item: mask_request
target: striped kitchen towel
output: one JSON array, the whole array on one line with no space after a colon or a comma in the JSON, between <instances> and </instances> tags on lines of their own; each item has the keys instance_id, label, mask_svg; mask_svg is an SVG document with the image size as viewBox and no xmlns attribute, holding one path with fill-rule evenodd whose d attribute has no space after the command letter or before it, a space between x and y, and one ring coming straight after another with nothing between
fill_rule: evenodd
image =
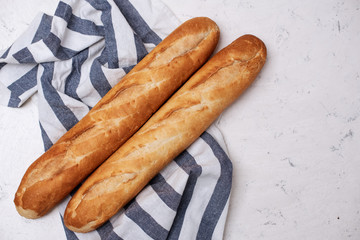
<instances>
[{"instance_id":1,"label":"striped kitchen towel","mask_svg":"<svg viewBox=\"0 0 360 240\"><path fill-rule=\"evenodd\" d=\"M34 94L38 94L39 123L45 150L49 149L60 137L80 120L124 75L165 37L181 23L160 0L64 0L59 2L54 15L39 14L24 33L7 49L0 53L0 103L12 107L19 107ZM74 233L63 226L67 239L185 239L222 239L227 215L232 179L232 165L226 153L226 146L218 129L213 124L201 137L157 175L140 194L106 223L95 231L84 234ZM61 220L67 203L72 196L68 196L58 207Z\"/></svg>"}]
</instances>

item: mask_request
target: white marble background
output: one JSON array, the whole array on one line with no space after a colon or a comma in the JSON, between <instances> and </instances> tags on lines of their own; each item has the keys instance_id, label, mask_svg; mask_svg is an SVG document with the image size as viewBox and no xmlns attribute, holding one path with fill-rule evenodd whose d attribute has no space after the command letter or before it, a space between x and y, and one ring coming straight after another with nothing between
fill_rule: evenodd
<instances>
[{"instance_id":1,"label":"white marble background","mask_svg":"<svg viewBox=\"0 0 360 240\"><path fill-rule=\"evenodd\" d=\"M222 115L217 122L225 138L234 167L233 188L224 239L228 240L243 239L265 239L269 240L302 239L320 240L360 239L360 55L360 0L305 0L301 1L275 0L242 1L228 0L163 0L182 21L197 16L207 16L216 21L222 31L219 50L241 35L248 33L256 35L264 41L268 49L268 61L261 74L247 92L227 110ZM20 109L10 109L0 105L0 239L65 239L58 214L55 210L39 220L26 220L17 214L12 201L21 177L31 162L42 153L42 148L35 96ZM40 10L52 15L58 0L14 0L10 1L0 0L0 49L8 47L27 27L30 22Z\"/></svg>"}]
</instances>

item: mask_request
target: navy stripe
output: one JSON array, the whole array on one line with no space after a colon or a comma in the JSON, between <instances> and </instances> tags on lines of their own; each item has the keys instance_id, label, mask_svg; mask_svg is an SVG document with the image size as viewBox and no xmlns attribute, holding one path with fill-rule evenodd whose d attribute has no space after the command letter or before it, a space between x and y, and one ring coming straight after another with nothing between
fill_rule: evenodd
<instances>
[{"instance_id":1,"label":"navy stripe","mask_svg":"<svg viewBox=\"0 0 360 240\"><path fill-rule=\"evenodd\" d=\"M124 70L126 74L130 72L135 66L136 65L130 65L132 66L124 67L123 66L123 70Z\"/></svg>"},{"instance_id":2,"label":"navy stripe","mask_svg":"<svg viewBox=\"0 0 360 240\"><path fill-rule=\"evenodd\" d=\"M68 23L67 28L74 31L87 35L104 36L104 28L105 27L96 25L95 23L89 20L85 19L83 19L73 14L72 13L72 7L69 5L63 2L59 2L59 4L55 13L55 15L63 19Z\"/></svg>"},{"instance_id":3,"label":"navy stripe","mask_svg":"<svg viewBox=\"0 0 360 240\"><path fill-rule=\"evenodd\" d=\"M166 239L167 235L168 235L168 231L165 229L154 220L152 216L141 208L139 204L135 201L133 201L131 205L127 208L125 213L127 217L128 217L132 220L148 235L154 239Z\"/></svg>"},{"instance_id":4,"label":"navy stripe","mask_svg":"<svg viewBox=\"0 0 360 240\"><path fill-rule=\"evenodd\" d=\"M77 52L68 48L61 46L61 40L54 34L50 32L46 38L43 41L45 44L53 54L56 57L61 60L66 60L72 58L75 54L76 56Z\"/></svg>"},{"instance_id":5,"label":"navy stripe","mask_svg":"<svg viewBox=\"0 0 360 240\"><path fill-rule=\"evenodd\" d=\"M106 221L103 225L96 229L96 230L100 236L101 239L104 240L108 240L110 235L115 232L113 232L113 227L110 221ZM116 233L115 235L117 236ZM114 235L113 237L115 237Z\"/></svg>"},{"instance_id":6,"label":"navy stripe","mask_svg":"<svg viewBox=\"0 0 360 240\"><path fill-rule=\"evenodd\" d=\"M230 194L232 182L232 164L230 160L227 155L213 137L209 133L205 132L200 136L210 147L215 156L218 160L220 164L221 168L221 173L211 197L203 215L201 221L198 231L197 235L197 239L211 239L215 228L228 200Z\"/></svg>"},{"instance_id":7,"label":"navy stripe","mask_svg":"<svg viewBox=\"0 0 360 240\"><path fill-rule=\"evenodd\" d=\"M26 47L17 52L18 53L13 54L13 57L20 63L36 63L35 59L34 59L32 54L27 47Z\"/></svg>"},{"instance_id":8,"label":"navy stripe","mask_svg":"<svg viewBox=\"0 0 360 240\"><path fill-rule=\"evenodd\" d=\"M105 28L105 47L104 51L106 52L108 67L111 68L119 68L119 64L117 50L115 35L112 23L111 14L110 9L109 11L103 12L101 18L104 24Z\"/></svg>"},{"instance_id":9,"label":"navy stripe","mask_svg":"<svg viewBox=\"0 0 360 240\"><path fill-rule=\"evenodd\" d=\"M143 42L148 43L152 43L156 45L160 43L162 40L156 33L152 31L152 30L144 20L139 13L134 7L128 0L114 0L114 1L119 8L121 12L124 16L131 27L136 33L138 35L139 35Z\"/></svg>"},{"instance_id":10,"label":"navy stripe","mask_svg":"<svg viewBox=\"0 0 360 240\"><path fill-rule=\"evenodd\" d=\"M148 53L143 43L139 37L135 34L134 33L135 47L136 45L137 58L137 62L140 62Z\"/></svg>"},{"instance_id":11,"label":"navy stripe","mask_svg":"<svg viewBox=\"0 0 360 240\"><path fill-rule=\"evenodd\" d=\"M72 60L72 66L71 71L67 78L66 77L65 86L65 94L71 97L80 101L81 101L76 91L80 82L81 72L81 67L88 57L88 53L89 53L88 49L85 49L78 54L73 57Z\"/></svg>"},{"instance_id":12,"label":"navy stripe","mask_svg":"<svg viewBox=\"0 0 360 240\"><path fill-rule=\"evenodd\" d=\"M92 64L90 71L90 80L92 84L95 89L100 95L102 97L112 88L106 77L103 72L101 68L101 62L102 56L101 56L97 58L96 58Z\"/></svg>"},{"instance_id":13,"label":"navy stripe","mask_svg":"<svg viewBox=\"0 0 360 240\"><path fill-rule=\"evenodd\" d=\"M73 14L69 21L67 27L71 30L87 35L100 36L104 36L105 34L105 30L103 26L99 26L94 23L94 22L84 19L82 19L74 15Z\"/></svg>"},{"instance_id":14,"label":"navy stripe","mask_svg":"<svg viewBox=\"0 0 360 240\"><path fill-rule=\"evenodd\" d=\"M62 223L65 233L67 240L79 240L73 231L70 230L65 226L63 218L61 214L59 214L61 219Z\"/></svg>"},{"instance_id":15,"label":"navy stripe","mask_svg":"<svg viewBox=\"0 0 360 240\"><path fill-rule=\"evenodd\" d=\"M6 58L11 48L10 46L3 54L0 58L2 58L2 59Z\"/></svg>"},{"instance_id":16,"label":"navy stripe","mask_svg":"<svg viewBox=\"0 0 360 240\"><path fill-rule=\"evenodd\" d=\"M105 53L104 57L106 57L109 69L110 68L119 68L119 63L117 49L115 34L112 22L111 9L111 5L107 2L105 1L87 0L95 9L102 11L101 18L102 21L104 25L105 33L105 49L102 51Z\"/></svg>"},{"instance_id":17,"label":"navy stripe","mask_svg":"<svg viewBox=\"0 0 360 240\"><path fill-rule=\"evenodd\" d=\"M37 86L37 77L38 65L34 67L20 78L7 87L11 92L10 98L8 104L9 107L19 107L21 100L19 97L25 92Z\"/></svg>"},{"instance_id":18,"label":"navy stripe","mask_svg":"<svg viewBox=\"0 0 360 240\"><path fill-rule=\"evenodd\" d=\"M72 7L69 5L61 1L59 1L58 5L54 14L54 15L63 19L67 22L68 22L72 15Z\"/></svg>"},{"instance_id":19,"label":"navy stripe","mask_svg":"<svg viewBox=\"0 0 360 240\"><path fill-rule=\"evenodd\" d=\"M101 0L86 0L89 4L97 10L102 11L108 8L109 6L110 5L106 2Z\"/></svg>"},{"instance_id":20,"label":"navy stripe","mask_svg":"<svg viewBox=\"0 0 360 240\"><path fill-rule=\"evenodd\" d=\"M40 128L41 129L41 133L43 141L45 151L47 151L53 144L49 137L48 136L41 123L42 122L39 122Z\"/></svg>"},{"instance_id":21,"label":"navy stripe","mask_svg":"<svg viewBox=\"0 0 360 240\"><path fill-rule=\"evenodd\" d=\"M193 156L186 151L183 151L179 156L174 159L174 160L188 175L197 174L195 175L200 175L202 171L202 170L201 166L197 164Z\"/></svg>"},{"instance_id":22,"label":"navy stripe","mask_svg":"<svg viewBox=\"0 0 360 240\"><path fill-rule=\"evenodd\" d=\"M43 14L43 15L37 30L32 41L32 43L34 43L41 40L46 38L49 35L51 28L52 21L53 17L45 14Z\"/></svg>"},{"instance_id":23,"label":"navy stripe","mask_svg":"<svg viewBox=\"0 0 360 240\"><path fill-rule=\"evenodd\" d=\"M44 63L40 64L45 68L43 74L40 80L44 95L45 99L52 109L56 116L62 124L67 131L71 129L78 121L76 117L69 107L65 105L58 93L56 89L51 85L52 77L53 79L54 65L53 61L48 63Z\"/></svg>"},{"instance_id":24,"label":"navy stripe","mask_svg":"<svg viewBox=\"0 0 360 240\"><path fill-rule=\"evenodd\" d=\"M179 155L175 160L175 161L189 176L188 180L183 193L180 204L177 210L177 214L176 215L168 236L167 239L171 240L174 239L178 239L181 231L184 220L185 214L192 198L193 193L197 182L198 177L201 175L202 170L201 166L197 164L194 158L186 151L185 151Z\"/></svg>"},{"instance_id":25,"label":"navy stripe","mask_svg":"<svg viewBox=\"0 0 360 240\"><path fill-rule=\"evenodd\" d=\"M2 62L4 63L0 63L0 71L2 68L3 67L8 63Z\"/></svg>"},{"instance_id":26,"label":"navy stripe","mask_svg":"<svg viewBox=\"0 0 360 240\"><path fill-rule=\"evenodd\" d=\"M111 232L106 239L107 240L124 240L114 232Z\"/></svg>"},{"instance_id":27,"label":"navy stripe","mask_svg":"<svg viewBox=\"0 0 360 240\"><path fill-rule=\"evenodd\" d=\"M161 174L159 174L153 178L150 182L150 184L153 189L167 206L173 210L176 211L179 205L181 199L181 195L174 190L172 186L168 184Z\"/></svg>"},{"instance_id":28,"label":"navy stripe","mask_svg":"<svg viewBox=\"0 0 360 240\"><path fill-rule=\"evenodd\" d=\"M2 55L0 58L1 59L5 59L7 56L11 48L10 46ZM0 62L0 71L2 68L3 67L7 64L6 62L2 62L1 64Z\"/></svg>"}]
</instances>

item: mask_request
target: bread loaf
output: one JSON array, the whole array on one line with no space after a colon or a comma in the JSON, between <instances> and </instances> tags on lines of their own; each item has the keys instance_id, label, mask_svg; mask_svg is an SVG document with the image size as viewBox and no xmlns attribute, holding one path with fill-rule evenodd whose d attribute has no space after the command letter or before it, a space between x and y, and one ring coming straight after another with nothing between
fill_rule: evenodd
<instances>
[{"instance_id":1,"label":"bread loaf","mask_svg":"<svg viewBox=\"0 0 360 240\"><path fill-rule=\"evenodd\" d=\"M95 169L116 150L143 125L156 110L209 58L216 46L219 38L219 29L213 21L204 17L198 17L190 20L182 24L156 47L139 63L93 107L91 111L30 166L23 177L14 199L17 211L26 218L37 218L45 214L64 198Z\"/></svg>"},{"instance_id":2,"label":"bread loaf","mask_svg":"<svg viewBox=\"0 0 360 240\"><path fill-rule=\"evenodd\" d=\"M146 124L123 145L88 178L75 194L68 204L64 216L65 225L71 230L79 232L87 232L95 229L101 225L138 194L145 185L174 158L184 150L204 132L226 107L236 100L239 96L254 80L265 63L266 55L266 48L262 41L251 35L246 35L239 38L218 53L212 58L196 73L150 118Z\"/></svg>"}]
</instances>

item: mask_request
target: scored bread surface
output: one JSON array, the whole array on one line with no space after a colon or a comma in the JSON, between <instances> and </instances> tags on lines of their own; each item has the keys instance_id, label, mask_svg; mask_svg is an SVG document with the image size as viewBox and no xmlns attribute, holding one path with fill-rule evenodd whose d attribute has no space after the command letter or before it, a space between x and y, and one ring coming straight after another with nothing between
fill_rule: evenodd
<instances>
[{"instance_id":1,"label":"scored bread surface","mask_svg":"<svg viewBox=\"0 0 360 240\"><path fill-rule=\"evenodd\" d=\"M96 229L111 217L140 192L143 187L173 159L184 150L202 134L221 113L228 106L237 99L244 90L252 83L265 63L266 55L266 48L262 41L253 35L246 35L239 38L218 53L212 58L196 73L148 120L146 124L100 166L83 184L78 190L68 204L64 216L65 225L71 230L79 232L86 232Z\"/></svg>"},{"instance_id":2,"label":"scored bread surface","mask_svg":"<svg viewBox=\"0 0 360 240\"><path fill-rule=\"evenodd\" d=\"M219 30L216 24L208 18L201 17L192 19L184 23L175 30L156 47L142 60L92 108L90 112L65 134L47 151L34 162L27 170L15 195L14 203L20 215L29 218L37 218L44 215L69 194L75 187L116 150L144 124L149 118L207 59L216 47L219 37Z\"/></svg>"}]
</instances>

